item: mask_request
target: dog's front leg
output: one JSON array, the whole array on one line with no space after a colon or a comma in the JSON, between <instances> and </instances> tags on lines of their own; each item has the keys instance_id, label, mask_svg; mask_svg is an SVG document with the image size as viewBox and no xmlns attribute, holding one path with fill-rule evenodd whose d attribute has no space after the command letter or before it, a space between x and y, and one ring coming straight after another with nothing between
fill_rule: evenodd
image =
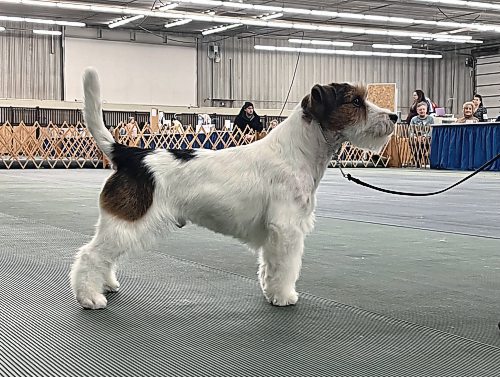
<instances>
[{"instance_id":1,"label":"dog's front leg","mask_svg":"<svg viewBox=\"0 0 500 377\"><path fill-rule=\"evenodd\" d=\"M269 237L266 243L260 252L259 259L259 280L265 297L272 305L281 306L294 305L298 299L298 295L295 289L295 284L299 276L301 267L303 250L304 238L303 233L298 226L290 224L271 224L269 227Z\"/></svg>"}]
</instances>

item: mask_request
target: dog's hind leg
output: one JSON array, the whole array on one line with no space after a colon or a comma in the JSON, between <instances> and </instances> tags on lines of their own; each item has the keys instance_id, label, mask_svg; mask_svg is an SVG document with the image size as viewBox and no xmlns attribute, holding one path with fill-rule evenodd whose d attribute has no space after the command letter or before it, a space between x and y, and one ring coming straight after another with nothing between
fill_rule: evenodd
<instances>
[{"instance_id":1,"label":"dog's hind leg","mask_svg":"<svg viewBox=\"0 0 500 377\"><path fill-rule=\"evenodd\" d=\"M107 300L103 293L118 290L119 284L115 274L116 263L119 257L126 252L144 248L149 238L146 234L145 227L135 226L113 219L106 215L102 215L99 220L96 233L92 240L81 248L77 254L70 273L71 285L77 300L83 308L99 309L107 307Z\"/></svg>"},{"instance_id":2,"label":"dog's hind leg","mask_svg":"<svg viewBox=\"0 0 500 377\"><path fill-rule=\"evenodd\" d=\"M298 299L298 295L295 289L295 284L299 276L302 262L304 236L299 226L291 224L271 224L269 227L269 236L267 241L261 249L259 257L259 270L258 274L262 290L267 300L272 304L278 306L294 305Z\"/></svg>"}]
</instances>

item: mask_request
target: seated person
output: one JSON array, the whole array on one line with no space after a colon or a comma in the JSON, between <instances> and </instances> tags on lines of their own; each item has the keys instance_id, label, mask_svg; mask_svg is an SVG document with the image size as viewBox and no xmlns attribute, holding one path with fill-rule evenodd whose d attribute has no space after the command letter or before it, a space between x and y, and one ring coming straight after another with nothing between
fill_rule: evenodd
<instances>
[{"instance_id":1,"label":"seated person","mask_svg":"<svg viewBox=\"0 0 500 377\"><path fill-rule=\"evenodd\" d=\"M184 131L183 126L179 119L178 120L177 114L173 114L175 115L171 118L171 130L175 131L173 132L181 133Z\"/></svg>"},{"instance_id":2,"label":"seated person","mask_svg":"<svg viewBox=\"0 0 500 377\"><path fill-rule=\"evenodd\" d=\"M480 121L478 122L486 122L488 121L487 108L483 106L482 100L482 96L478 94L475 94L472 101L474 106L473 111L474 111L473 115Z\"/></svg>"},{"instance_id":3,"label":"seated person","mask_svg":"<svg viewBox=\"0 0 500 377\"><path fill-rule=\"evenodd\" d=\"M259 132L263 130L263 127L261 123L259 115L254 111L254 105L250 102L245 102L238 115L234 121L234 126L244 132L249 130L253 130Z\"/></svg>"},{"instance_id":4,"label":"seated person","mask_svg":"<svg viewBox=\"0 0 500 377\"><path fill-rule=\"evenodd\" d=\"M269 131L270 131L276 127L277 127L279 123L278 120L274 119L270 121L269 126Z\"/></svg>"},{"instance_id":5,"label":"seated person","mask_svg":"<svg viewBox=\"0 0 500 377\"><path fill-rule=\"evenodd\" d=\"M427 102L426 102L421 101L417 106L417 115L412 118L410 122L410 125L417 126L429 126L433 124L434 124L434 118L430 115L428 114L427 109L428 105Z\"/></svg>"},{"instance_id":6,"label":"seated person","mask_svg":"<svg viewBox=\"0 0 500 377\"><path fill-rule=\"evenodd\" d=\"M410 143L416 167L427 166L428 152L430 148L431 126L434 124L434 117L428 114L428 103L423 101L417 104L417 115L411 119L409 127L410 127L409 134L411 138Z\"/></svg>"},{"instance_id":7,"label":"seated person","mask_svg":"<svg viewBox=\"0 0 500 377\"><path fill-rule=\"evenodd\" d=\"M209 133L213 127L211 117L207 114L198 114L198 122L196 126L196 132L202 132Z\"/></svg>"},{"instance_id":8,"label":"seated person","mask_svg":"<svg viewBox=\"0 0 500 377\"><path fill-rule=\"evenodd\" d=\"M128 121L127 122L124 127L120 130L120 134L126 138L128 139L128 145L131 146L136 146L138 142L137 138L138 136L138 125L134 117L129 117Z\"/></svg>"},{"instance_id":9,"label":"seated person","mask_svg":"<svg viewBox=\"0 0 500 377\"><path fill-rule=\"evenodd\" d=\"M473 110L474 106L473 102L465 102L463 105L463 117L457 119L456 123L478 123L479 121L477 118L473 116Z\"/></svg>"}]
</instances>

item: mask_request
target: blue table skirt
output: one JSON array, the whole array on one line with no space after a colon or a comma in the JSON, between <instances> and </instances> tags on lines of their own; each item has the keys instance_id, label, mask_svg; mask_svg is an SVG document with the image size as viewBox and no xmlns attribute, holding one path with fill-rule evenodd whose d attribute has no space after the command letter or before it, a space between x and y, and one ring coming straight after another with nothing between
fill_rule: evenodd
<instances>
[{"instance_id":1,"label":"blue table skirt","mask_svg":"<svg viewBox=\"0 0 500 377\"><path fill-rule=\"evenodd\" d=\"M432 132L430 162L431 168L438 169L461 170L474 170L500 153L500 123L481 123L477 124L457 124L442 126L434 126ZM500 160L498 160L486 170L500 171Z\"/></svg>"}]
</instances>

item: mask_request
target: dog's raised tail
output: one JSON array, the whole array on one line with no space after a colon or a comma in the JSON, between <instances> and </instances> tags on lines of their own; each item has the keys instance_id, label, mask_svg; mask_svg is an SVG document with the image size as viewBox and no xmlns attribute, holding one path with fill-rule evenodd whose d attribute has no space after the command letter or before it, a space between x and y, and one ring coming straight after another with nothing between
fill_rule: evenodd
<instances>
[{"instance_id":1,"label":"dog's raised tail","mask_svg":"<svg viewBox=\"0 0 500 377\"><path fill-rule=\"evenodd\" d=\"M85 123L100 149L110 158L112 158L113 145L116 143L110 132L106 129L102 114L102 109L99 78L97 72L94 68L87 68L83 74L84 104L83 115Z\"/></svg>"}]
</instances>

